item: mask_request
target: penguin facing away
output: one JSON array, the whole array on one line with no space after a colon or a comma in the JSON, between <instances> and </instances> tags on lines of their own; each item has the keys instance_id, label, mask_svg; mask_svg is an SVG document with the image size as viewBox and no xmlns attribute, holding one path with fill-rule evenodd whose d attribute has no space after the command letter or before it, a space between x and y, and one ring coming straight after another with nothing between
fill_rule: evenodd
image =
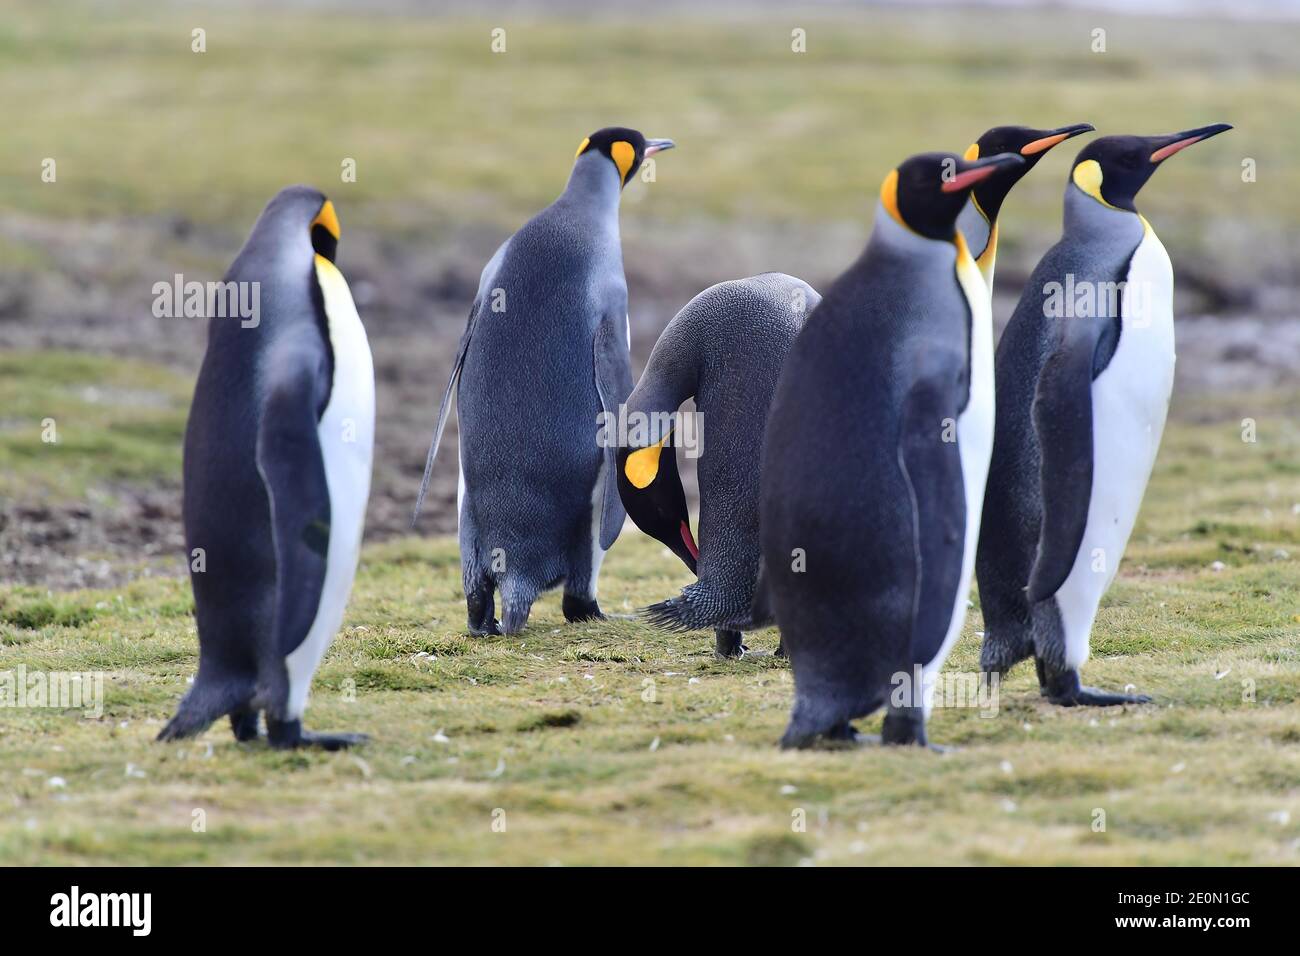
<instances>
[{"instance_id":1,"label":"penguin facing away","mask_svg":"<svg viewBox=\"0 0 1300 956\"><path fill-rule=\"evenodd\" d=\"M580 143L568 183L561 196L503 243L485 267L439 411L415 513L418 517L454 393L457 403L460 433L458 504L459 538L469 631L475 634L516 633L524 626L538 594L563 582L565 620L578 621L602 617L595 593L602 556L616 539L625 517L616 486L615 446L601 447L596 438L602 412L616 414L632 389L626 285L621 254L618 214L621 191L648 157L675 146L670 139L647 139L635 130L615 127L599 130ZM495 592L499 590L504 608L500 623L495 619Z\"/></svg>"},{"instance_id":2,"label":"penguin facing away","mask_svg":"<svg viewBox=\"0 0 1300 956\"><path fill-rule=\"evenodd\" d=\"M989 129L967 148L963 158L970 160L1002 153L1015 153L1026 159L1022 165L1010 167L976 185L958 219L958 226L992 294L998 236L998 218L1003 203L1010 191L1053 147L1070 138L1095 129L1091 124L1081 123L1048 130L1017 126L1000 126Z\"/></svg>"},{"instance_id":3,"label":"penguin facing away","mask_svg":"<svg viewBox=\"0 0 1300 956\"><path fill-rule=\"evenodd\" d=\"M766 430L761 472L760 534L767 592L795 678L795 701L782 746L807 747L819 737L854 739L850 721L886 705L883 739L888 743L926 743L925 720L934 696L926 689L945 660L964 620L993 425L992 332L987 288L956 224L971 187L1025 159L1010 153L968 161L951 154L929 153L911 157L885 178L867 250L832 286L793 344L783 368Z\"/></svg>"},{"instance_id":4,"label":"penguin facing away","mask_svg":"<svg viewBox=\"0 0 1300 956\"><path fill-rule=\"evenodd\" d=\"M982 670L999 674L1031 655L1035 657L1042 694L1062 706L1145 703L1146 696L1108 693L1081 685L1078 670L1088 657L1090 633L1100 601L1118 570L1159 446L1171 394L1175 362L1171 265L1164 246L1134 204L1137 193L1165 158L1231 127L1218 124L1165 136L1109 136L1093 141L1078 154L1065 188L1063 235L1038 264L1000 341L996 359L997 419L977 568L986 632L981 654Z\"/></svg>"},{"instance_id":5,"label":"penguin facing away","mask_svg":"<svg viewBox=\"0 0 1300 956\"><path fill-rule=\"evenodd\" d=\"M745 651L741 630L749 626L759 559L758 522L759 467L765 421L782 364L809 311L817 306L822 297L804 281L777 272L716 284L693 298L664 329L652 352L640 381L627 402L629 425L644 424L646 431L639 441L617 451L618 487L626 512L643 532L661 541L699 577L678 595L645 609L650 622L676 631L715 628L715 651L719 657L740 657ZM700 507L698 548L691 534L689 516L675 457L684 429L676 411L689 397L695 400L698 425Z\"/></svg>"},{"instance_id":6,"label":"penguin facing away","mask_svg":"<svg viewBox=\"0 0 1300 956\"><path fill-rule=\"evenodd\" d=\"M207 349L197 381L185 435L183 469L183 514L188 552L204 557L190 566L199 641L199 667L193 685L158 739L171 740L198 735L220 716L229 715L236 739L246 741L257 737L259 712L264 712L270 745L279 748L313 745L335 750L366 739L360 734L310 734L300 727L312 677L341 623L358 561L371 474L374 425L374 373L367 338L344 277L334 264L340 230L333 204L315 189L299 185L282 190L267 205L223 281L259 284L261 314L254 328L223 316L210 318Z\"/></svg>"}]
</instances>

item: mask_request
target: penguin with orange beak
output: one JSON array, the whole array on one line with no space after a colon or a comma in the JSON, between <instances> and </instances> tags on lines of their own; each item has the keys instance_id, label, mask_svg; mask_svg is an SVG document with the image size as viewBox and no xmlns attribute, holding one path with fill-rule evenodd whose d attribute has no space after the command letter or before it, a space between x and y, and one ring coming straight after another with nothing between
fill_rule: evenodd
<instances>
[{"instance_id":1,"label":"penguin with orange beak","mask_svg":"<svg viewBox=\"0 0 1300 956\"><path fill-rule=\"evenodd\" d=\"M615 478L615 445L600 441L602 416L616 416L632 388L627 290L621 248L619 214L621 193L647 159L674 147L672 140L647 138L635 129L608 126L580 141L568 181L560 196L503 243L485 267L439 408L416 509L418 515L454 396L459 426L458 526L468 631L477 635L517 633L525 626L535 599L545 590L563 585L562 611L569 622L603 618L597 599L598 569L625 521ZM495 610L498 594L504 610L498 621Z\"/></svg>"},{"instance_id":2,"label":"penguin with orange beak","mask_svg":"<svg viewBox=\"0 0 1300 956\"><path fill-rule=\"evenodd\" d=\"M820 738L851 740L857 736L850 722L885 707L883 740L893 744L924 745L935 680L965 620L993 429L993 342L988 290L956 223L972 189L1004 169L1024 165L1024 157L1011 153L969 160L947 153L927 153L905 160L884 179L870 242L858 260L831 286L793 344L781 374L765 433L761 470L760 532L765 598L776 618L794 676L795 700L782 745L806 748Z\"/></svg>"},{"instance_id":3,"label":"penguin with orange beak","mask_svg":"<svg viewBox=\"0 0 1300 956\"><path fill-rule=\"evenodd\" d=\"M645 609L651 624L680 631L714 628L716 656L730 658L744 655L743 630L754 626L750 612L759 566L758 505L760 459L765 421L783 362L808 313L820 303L820 295L802 280L777 272L717 284L695 296L670 322L655 345L642 378L627 401L628 417L641 416L646 434L618 452L618 487L626 512L643 532L661 541L698 576L681 594ZM694 541L673 445L697 456L700 494L699 547ZM696 410L687 417L677 410L692 397Z\"/></svg>"},{"instance_id":4,"label":"penguin with orange beak","mask_svg":"<svg viewBox=\"0 0 1300 956\"><path fill-rule=\"evenodd\" d=\"M1081 123L1048 130L1019 126L1002 126L991 128L983 134L966 150L964 158L969 161L980 157L1009 153L1020 155L1026 162L1005 169L977 184L971 191L967 204L958 220L958 227L963 234L991 293L993 288L994 271L998 239L998 218L1004 201L1011 190L1053 148L1068 139L1095 130L1091 124Z\"/></svg>"},{"instance_id":5,"label":"penguin with orange beak","mask_svg":"<svg viewBox=\"0 0 1300 956\"><path fill-rule=\"evenodd\" d=\"M1171 262L1151 224L1137 210L1135 196L1161 165L1182 150L1232 128L1225 123L1159 136L1107 136L1093 141L1077 155L1066 186L1063 235L1038 264L1000 341L996 358L996 430L976 568L986 629L980 664L984 671L1002 674L1019 661L1034 656L1043 697L1063 706L1143 703L1146 696L1108 692L1081 685L1079 670L1089 655L1090 635L1101 599L1115 576L1135 522L1160 443L1172 390L1175 360Z\"/></svg>"}]
</instances>

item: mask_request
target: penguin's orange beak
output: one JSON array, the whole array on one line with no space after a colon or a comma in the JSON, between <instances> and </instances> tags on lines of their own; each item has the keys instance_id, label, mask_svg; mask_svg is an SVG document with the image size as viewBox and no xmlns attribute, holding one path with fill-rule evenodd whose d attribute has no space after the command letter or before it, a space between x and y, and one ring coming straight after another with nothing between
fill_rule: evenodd
<instances>
[{"instance_id":1,"label":"penguin's orange beak","mask_svg":"<svg viewBox=\"0 0 1300 956\"><path fill-rule=\"evenodd\" d=\"M675 148L675 144L672 139L647 139L643 155L647 157L651 156L658 152Z\"/></svg>"},{"instance_id":2,"label":"penguin's orange beak","mask_svg":"<svg viewBox=\"0 0 1300 956\"><path fill-rule=\"evenodd\" d=\"M1032 156L1047 151L1067 139L1095 129L1091 124L1084 123L1058 128L1045 135L1022 146L1020 150L1021 155Z\"/></svg>"},{"instance_id":3,"label":"penguin's orange beak","mask_svg":"<svg viewBox=\"0 0 1300 956\"><path fill-rule=\"evenodd\" d=\"M1170 135L1166 137L1155 137L1151 138L1153 145L1158 146L1149 157L1151 163L1159 163L1180 151L1196 143L1230 129L1231 125L1221 123Z\"/></svg>"},{"instance_id":4,"label":"penguin's orange beak","mask_svg":"<svg viewBox=\"0 0 1300 956\"><path fill-rule=\"evenodd\" d=\"M1012 166L1023 165L1026 160L1013 153L1002 153L990 157L962 163L955 174L941 185L941 191L945 193L959 192L968 189L1002 169Z\"/></svg>"}]
</instances>

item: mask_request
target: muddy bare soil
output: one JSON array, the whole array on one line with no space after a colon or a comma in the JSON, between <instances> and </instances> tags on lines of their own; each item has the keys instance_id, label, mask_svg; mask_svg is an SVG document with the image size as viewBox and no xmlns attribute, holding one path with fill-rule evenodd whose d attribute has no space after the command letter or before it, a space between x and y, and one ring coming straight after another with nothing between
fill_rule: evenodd
<instances>
[{"instance_id":1,"label":"muddy bare soil","mask_svg":"<svg viewBox=\"0 0 1300 956\"><path fill-rule=\"evenodd\" d=\"M159 362L190 378L197 373L207 332L201 320L152 317L153 285L178 273L201 282L219 278L244 237L200 228L184 220L144 220L106 224L59 224L0 217L0 238L35 247L47 263L41 270L11 270L0 264L0 349L65 348ZM421 479L433 418L484 262L506 235L482 228L460 233L454 243L350 232L340 250L340 260L368 329L377 380L377 428L374 475L365 536L371 541L408 533L411 511ZM185 572L178 474L151 487L105 489L88 501L52 502L38 488L14 501L0 502L0 579L57 588L111 586L141 574ZM796 226L766 240L743 228L727 230L733 239L723 243L718 225L684 229L649 226L637 234L625 228L625 259L630 291L634 369L638 375L662 327L691 296L714 282L775 269L801 275L823 290L847 261L843 249L860 245L866 235L849 226L802 230ZM1178 323L1178 391L1268 390L1293 383L1300 364L1300 322L1289 309L1296 296L1275 288L1261 303L1215 296L1221 282L1181 280ZM453 415L418 527L423 535L455 531L456 429ZM999 290L1019 288L1031 263L1000 262ZM994 314L1005 320L1015 299L999 295ZM1233 307L1222 316L1196 315L1199 310Z\"/></svg>"}]
</instances>

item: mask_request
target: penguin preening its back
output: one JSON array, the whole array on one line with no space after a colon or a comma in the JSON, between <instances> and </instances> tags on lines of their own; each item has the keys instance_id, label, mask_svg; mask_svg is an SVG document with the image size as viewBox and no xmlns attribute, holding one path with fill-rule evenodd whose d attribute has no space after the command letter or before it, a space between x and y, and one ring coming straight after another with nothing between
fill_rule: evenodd
<instances>
[{"instance_id":1,"label":"penguin preening its back","mask_svg":"<svg viewBox=\"0 0 1300 956\"><path fill-rule=\"evenodd\" d=\"M971 191L957 223L989 289L992 293L998 237L998 219L1003 202L1011 190L1053 147L1070 138L1095 129L1092 125L1084 123L1052 129L1038 129L1020 126L999 126L987 130L965 151L964 158L969 161L985 156L1013 153L1025 158L1024 164L1009 167L979 183Z\"/></svg>"},{"instance_id":2,"label":"penguin preening its back","mask_svg":"<svg viewBox=\"0 0 1300 956\"><path fill-rule=\"evenodd\" d=\"M658 626L684 630L715 628L715 652L728 658L744 653L741 630L749 625L759 558L758 525L759 468L764 424L783 361L808 312L820 302L820 295L802 280L777 272L716 284L693 298L670 322L655 345L640 381L626 402L628 422L646 427L643 442L618 449L618 487L626 512L643 532L665 543L699 578L679 595L646 609L650 620ZM676 417L678 409L689 398L695 399L697 427L691 435L699 450L698 479L700 492L699 545L692 538L686 501L677 469L676 452L686 431Z\"/></svg>"},{"instance_id":3,"label":"penguin preening its back","mask_svg":"<svg viewBox=\"0 0 1300 956\"><path fill-rule=\"evenodd\" d=\"M997 421L977 568L986 633L981 655L981 669L1000 674L1028 656L1035 656L1042 693L1054 703L1104 705L1143 702L1147 697L1107 693L1080 685L1078 670L1088 656L1090 632L1101 599L1117 571L1158 450L1172 390L1175 357L1172 306L1172 270L1166 251L1148 222L1136 211L1135 195L1163 161L1180 150L1231 127L1219 124L1166 136L1108 136L1093 141L1078 154L1066 186L1063 238L1040 260L999 343L996 360Z\"/></svg>"},{"instance_id":4,"label":"penguin preening its back","mask_svg":"<svg viewBox=\"0 0 1300 956\"><path fill-rule=\"evenodd\" d=\"M197 735L218 718L228 714L238 740L257 737L259 712L265 712L269 741L278 748L312 744L334 749L365 739L354 734L309 734L300 727L312 677L341 622L357 564L370 482L374 424L374 375L368 342L347 285L333 261L341 231L333 205L317 190L299 185L280 191L265 208L224 282L258 284L260 313L251 328L236 319L213 317L185 433L183 512L199 641L199 667L194 683L158 739L167 740Z\"/></svg>"},{"instance_id":5,"label":"penguin preening its back","mask_svg":"<svg viewBox=\"0 0 1300 956\"><path fill-rule=\"evenodd\" d=\"M458 506L460 550L470 632L515 633L525 625L534 600L544 590L564 583L563 613L570 622L602 616L596 598L597 575L604 554L619 534L624 517L615 481L614 446L602 447L596 442L601 413L616 414L632 388L628 333L627 291L622 261L618 216L621 191L646 158L675 144L624 128L599 129L580 143L567 186L559 198L503 243L485 267L440 408L416 512L417 517L454 393L457 403L460 436ZM501 591L503 620L496 622L494 592Z\"/></svg>"},{"instance_id":6,"label":"penguin preening its back","mask_svg":"<svg viewBox=\"0 0 1300 956\"><path fill-rule=\"evenodd\" d=\"M1010 153L967 162L951 154L932 153L911 157L885 178L868 248L826 293L787 355L767 424L761 470L760 536L767 597L794 673L795 701L783 746L806 746L820 736L852 738L851 720L887 705L883 739L892 743L924 743L929 681L942 665L964 619L993 427L992 332L987 288L955 224L972 186L1023 159ZM899 677L922 680L900 699L889 693Z\"/></svg>"}]
</instances>

